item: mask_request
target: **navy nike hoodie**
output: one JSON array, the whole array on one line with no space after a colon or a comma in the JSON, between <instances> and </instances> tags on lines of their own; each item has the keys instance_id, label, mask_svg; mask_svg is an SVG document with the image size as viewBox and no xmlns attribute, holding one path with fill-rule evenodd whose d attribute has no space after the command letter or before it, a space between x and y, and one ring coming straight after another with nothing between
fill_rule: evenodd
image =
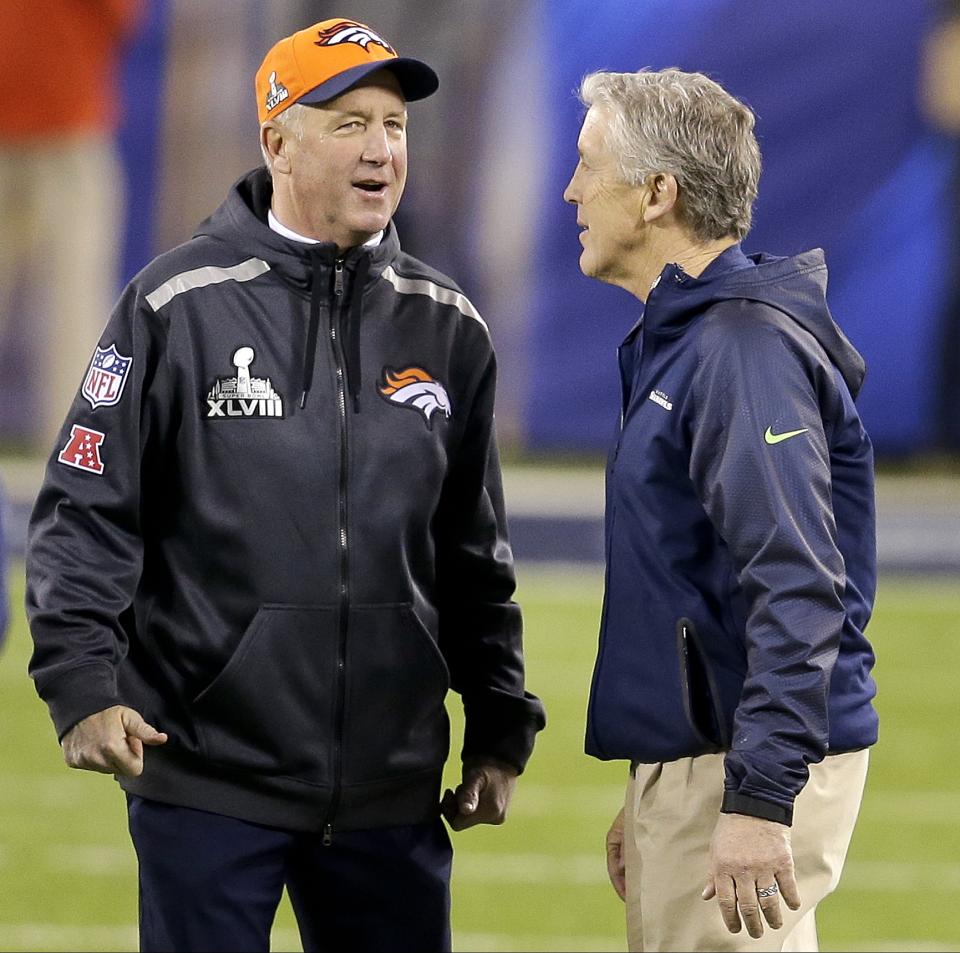
<instances>
[{"instance_id":1,"label":"navy nike hoodie","mask_svg":"<svg viewBox=\"0 0 960 953\"><path fill-rule=\"evenodd\" d=\"M649 293L642 318L618 349L622 388L622 425L607 468L606 550L607 571L599 650L589 704L586 749L593 757L651 763L725 750L726 779L723 809L791 824L794 799L807 781L808 765L834 753L869 747L877 738L872 648L864 635L877 586L872 446L853 403L864 379L865 363L831 318L825 297L827 270L820 249L789 258L744 255L737 244L720 255L698 279L668 264Z\"/></svg>"}]
</instances>

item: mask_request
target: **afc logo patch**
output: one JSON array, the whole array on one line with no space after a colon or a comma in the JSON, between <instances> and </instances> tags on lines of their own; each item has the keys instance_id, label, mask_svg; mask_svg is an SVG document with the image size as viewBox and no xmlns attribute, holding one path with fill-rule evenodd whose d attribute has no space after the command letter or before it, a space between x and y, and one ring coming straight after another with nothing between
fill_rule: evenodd
<instances>
[{"instance_id":1,"label":"afc logo patch","mask_svg":"<svg viewBox=\"0 0 960 953\"><path fill-rule=\"evenodd\" d=\"M105 434L92 429L72 424L70 438L64 447L59 453L57 459L62 464L99 475L103 474L104 468L99 449L105 438Z\"/></svg>"},{"instance_id":2,"label":"afc logo patch","mask_svg":"<svg viewBox=\"0 0 960 953\"><path fill-rule=\"evenodd\" d=\"M133 358L120 355L114 343L107 348L97 347L82 386L81 392L95 410L98 406L115 406L121 398Z\"/></svg>"}]
</instances>

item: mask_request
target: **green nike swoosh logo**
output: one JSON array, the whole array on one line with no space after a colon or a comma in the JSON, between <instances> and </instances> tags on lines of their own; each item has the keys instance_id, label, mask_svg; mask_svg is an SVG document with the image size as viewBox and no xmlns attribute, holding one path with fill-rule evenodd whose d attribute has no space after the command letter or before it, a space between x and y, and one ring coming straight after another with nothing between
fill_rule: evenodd
<instances>
[{"instance_id":1,"label":"green nike swoosh logo","mask_svg":"<svg viewBox=\"0 0 960 953\"><path fill-rule=\"evenodd\" d=\"M774 445L798 435L807 432L808 428L799 429L778 434L774 434L769 425L764 434L764 439L767 444Z\"/></svg>"}]
</instances>

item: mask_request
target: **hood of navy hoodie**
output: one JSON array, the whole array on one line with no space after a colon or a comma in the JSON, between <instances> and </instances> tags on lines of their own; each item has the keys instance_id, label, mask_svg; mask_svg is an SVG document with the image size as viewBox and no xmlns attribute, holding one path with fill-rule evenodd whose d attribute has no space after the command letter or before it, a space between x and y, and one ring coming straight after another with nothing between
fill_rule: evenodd
<instances>
[{"instance_id":1,"label":"hood of navy hoodie","mask_svg":"<svg viewBox=\"0 0 960 953\"><path fill-rule=\"evenodd\" d=\"M834 321L826 301L827 270L822 249L815 249L790 257L776 257L765 254L745 255L738 244L727 249L710 264L698 278L691 277L677 264L669 264L663 269L648 300L643 319L645 333L668 333L678 331L716 302L734 299L757 301L777 309L787 315L815 338L840 372L854 398L860 392L865 374L865 361Z\"/></svg>"}]
</instances>

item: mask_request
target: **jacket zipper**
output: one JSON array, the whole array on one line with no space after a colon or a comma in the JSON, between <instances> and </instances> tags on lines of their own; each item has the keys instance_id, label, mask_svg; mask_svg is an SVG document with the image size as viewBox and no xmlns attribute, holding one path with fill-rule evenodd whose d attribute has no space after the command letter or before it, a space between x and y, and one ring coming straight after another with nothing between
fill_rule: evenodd
<instances>
[{"instance_id":1,"label":"jacket zipper","mask_svg":"<svg viewBox=\"0 0 960 953\"><path fill-rule=\"evenodd\" d=\"M337 328L343 305L343 259L337 259L334 269L334 293L335 305L330 312L330 339L335 361L340 440L340 456L338 502L339 542L340 547L339 612L339 635L336 671L335 719L333 742L333 773L331 798L323 829L322 844L328 847L332 842L333 824L339 805L341 790L342 756L342 736L345 713L345 660L349 614L349 565L347 516L348 466L347 424L344 364L342 347L338 337Z\"/></svg>"},{"instance_id":2,"label":"jacket zipper","mask_svg":"<svg viewBox=\"0 0 960 953\"><path fill-rule=\"evenodd\" d=\"M610 582L612 574L612 548L616 517L616 506L613 498L615 494L611 492L607 504L610 509L610 532L605 541L604 600L601 612L601 625L598 642L598 655L591 685L588 707L588 717L594 725L598 719L596 712L598 705L596 687L599 683L608 641L606 624L608 603L606 593L610 592ZM633 393L633 384L639 375L642 366L643 348L643 328L640 329L640 347L636 366L633 370L633 377L627 388L623 388L623 366L620 358L621 350L617 350L618 375L621 382L621 408L618 432L607 470L606 481L614 481L616 466L622 442L627 413L629 409ZM600 748L598 736L594 734L594 743Z\"/></svg>"}]
</instances>

